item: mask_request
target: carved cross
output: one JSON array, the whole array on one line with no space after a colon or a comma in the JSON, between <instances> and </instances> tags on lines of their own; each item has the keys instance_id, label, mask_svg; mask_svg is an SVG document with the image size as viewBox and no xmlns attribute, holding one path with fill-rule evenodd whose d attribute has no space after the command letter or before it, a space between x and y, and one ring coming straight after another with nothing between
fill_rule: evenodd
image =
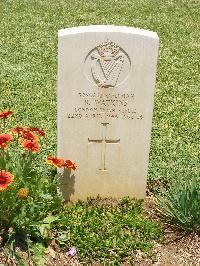
<instances>
[{"instance_id":1,"label":"carved cross","mask_svg":"<svg viewBox=\"0 0 200 266\"><path fill-rule=\"evenodd\" d=\"M91 143L91 142L96 143L100 143L102 144L101 161L101 168L98 170L107 170L106 167L106 145L109 144L118 144L120 141L120 139L114 139L116 140L111 139L107 139L107 125L110 123L101 123L103 127L102 130L102 139L92 139L88 138L88 142Z\"/></svg>"}]
</instances>

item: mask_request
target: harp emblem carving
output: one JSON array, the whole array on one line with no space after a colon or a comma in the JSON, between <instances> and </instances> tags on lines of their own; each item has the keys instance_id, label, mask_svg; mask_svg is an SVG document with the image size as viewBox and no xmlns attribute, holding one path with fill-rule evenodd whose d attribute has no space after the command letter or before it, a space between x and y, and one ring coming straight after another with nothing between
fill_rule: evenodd
<instances>
[{"instance_id":1,"label":"harp emblem carving","mask_svg":"<svg viewBox=\"0 0 200 266\"><path fill-rule=\"evenodd\" d=\"M127 78L130 68L131 64L130 60L128 56L125 51L113 41L108 40L105 42L103 42L94 48L87 56L85 60L86 69L85 73L87 77L90 81L94 83L100 88L113 88L117 86L123 82Z\"/></svg>"},{"instance_id":2,"label":"harp emblem carving","mask_svg":"<svg viewBox=\"0 0 200 266\"><path fill-rule=\"evenodd\" d=\"M105 88L108 87L113 87L115 86L117 82L123 66L124 60L124 56L125 55L120 52L120 48L113 42L109 41L106 42L101 44L97 47L98 54L92 53L91 57L92 61L92 75L99 87Z\"/></svg>"}]
</instances>

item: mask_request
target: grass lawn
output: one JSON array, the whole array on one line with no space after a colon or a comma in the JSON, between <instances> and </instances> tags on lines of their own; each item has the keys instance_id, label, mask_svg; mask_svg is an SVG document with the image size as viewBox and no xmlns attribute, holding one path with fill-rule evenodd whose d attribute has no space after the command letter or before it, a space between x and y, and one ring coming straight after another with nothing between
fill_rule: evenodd
<instances>
[{"instance_id":1,"label":"grass lawn","mask_svg":"<svg viewBox=\"0 0 200 266\"><path fill-rule=\"evenodd\" d=\"M62 28L84 25L97 24L106 24L123 25L147 29L157 32L160 38L159 61L158 66L151 148L149 171L149 179L155 184L154 179L163 181L185 176L189 178L197 174L199 165L198 157L200 148L198 147L199 103L198 71L199 47L197 41L200 14L199 1L153 0L126 0L95 0L87 1L83 0L65 1L52 0L46 1L20 0L10 1L5 0L1 2L0 8L1 12L0 66L1 70L0 77L0 110L9 107L15 112L15 118L21 123L41 127L47 130L47 143L43 150L48 153L53 153L56 148L56 86L57 64L57 31Z\"/></svg>"}]
</instances>

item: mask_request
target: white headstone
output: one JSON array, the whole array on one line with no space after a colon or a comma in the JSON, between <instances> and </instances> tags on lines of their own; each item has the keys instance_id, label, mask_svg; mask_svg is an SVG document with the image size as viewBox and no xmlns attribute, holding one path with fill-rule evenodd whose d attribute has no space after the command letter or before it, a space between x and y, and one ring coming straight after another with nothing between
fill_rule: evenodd
<instances>
[{"instance_id":1,"label":"white headstone","mask_svg":"<svg viewBox=\"0 0 200 266\"><path fill-rule=\"evenodd\" d=\"M76 172L61 171L62 191L65 198L74 201L96 196L117 198L125 196L140 198L145 197L152 120L154 91L159 40L156 33L140 29L118 26L87 26L75 28L63 29L59 31L58 54L58 156L74 161L78 166Z\"/></svg>"}]
</instances>

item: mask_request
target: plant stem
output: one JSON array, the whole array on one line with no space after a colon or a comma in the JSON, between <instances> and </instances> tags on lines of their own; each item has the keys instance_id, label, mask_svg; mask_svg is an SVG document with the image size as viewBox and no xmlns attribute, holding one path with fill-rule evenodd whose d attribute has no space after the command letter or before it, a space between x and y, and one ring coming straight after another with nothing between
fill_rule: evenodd
<instances>
[{"instance_id":1,"label":"plant stem","mask_svg":"<svg viewBox=\"0 0 200 266\"><path fill-rule=\"evenodd\" d=\"M3 128L5 132L6 124L6 119L4 117L3 122Z\"/></svg>"},{"instance_id":2,"label":"plant stem","mask_svg":"<svg viewBox=\"0 0 200 266\"><path fill-rule=\"evenodd\" d=\"M28 255L29 265L31 265L31 258L30 247L29 243L30 239L28 235L26 235L27 247L28 251Z\"/></svg>"}]
</instances>

